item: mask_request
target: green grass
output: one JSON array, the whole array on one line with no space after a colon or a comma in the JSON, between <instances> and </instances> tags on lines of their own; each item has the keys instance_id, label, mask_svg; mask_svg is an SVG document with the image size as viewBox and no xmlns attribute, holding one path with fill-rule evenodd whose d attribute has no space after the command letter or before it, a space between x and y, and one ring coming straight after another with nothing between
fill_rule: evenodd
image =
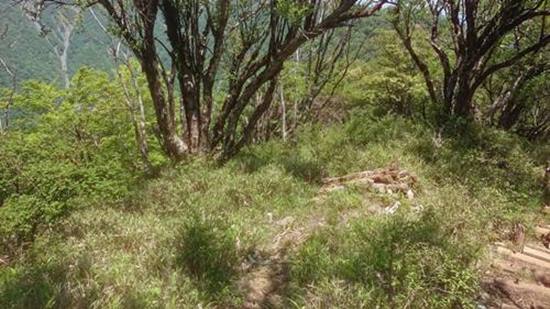
<instances>
[{"instance_id":1,"label":"green grass","mask_svg":"<svg viewBox=\"0 0 550 309\"><path fill-rule=\"evenodd\" d=\"M288 228L277 224L277 220L292 217L291 228L303 226L312 218L325 219L308 240L289 254L289 282L282 295L284 307L400 307L404 306L440 308L473 306L478 288L479 262L488 243L506 236L507 231L516 221L531 226L545 219L538 211L541 193L540 180L543 147L529 145L510 135L473 129L461 135L444 134L441 147L433 146L434 131L398 118L386 118L376 121L362 115L344 125L322 129L313 126L303 130L296 139L285 144L275 141L248 149L221 168L200 158L166 171L158 178L146 182L125 201L113 204L105 202L78 208L59 222L43 230L28 248L12 258L9 266L0 268L0 308L135 308L240 307L244 301L241 264L271 244L275 236ZM322 177L387 166L395 162L419 176L417 199L410 201L399 195L391 196L354 188L333 192L320 199L318 194ZM389 205L399 200L402 206L394 216L365 215L372 205ZM425 210L419 214L413 209L419 205Z\"/></svg>"},{"instance_id":2,"label":"green grass","mask_svg":"<svg viewBox=\"0 0 550 309\"><path fill-rule=\"evenodd\" d=\"M432 212L427 212L418 218L412 220L400 215L367 220L355 220L349 227L324 231L312 238L297 252L292 261L293 296L300 303L309 307L313 303L317 303L317 307L328 307L339 306L339 301L334 298L332 287L341 282L347 282L340 289L356 295L345 301L353 307L373 307L377 305L400 308L408 306L415 308L446 308L471 305L477 290L476 273L471 267L478 252L478 242L465 245L448 237L443 226Z\"/></svg>"}]
</instances>

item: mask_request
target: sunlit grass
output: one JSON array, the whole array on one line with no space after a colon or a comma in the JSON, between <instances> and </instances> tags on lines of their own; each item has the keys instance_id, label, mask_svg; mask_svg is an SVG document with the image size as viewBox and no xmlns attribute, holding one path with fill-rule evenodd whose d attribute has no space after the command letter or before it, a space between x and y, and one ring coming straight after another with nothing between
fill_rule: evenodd
<instances>
[{"instance_id":1,"label":"sunlit grass","mask_svg":"<svg viewBox=\"0 0 550 309\"><path fill-rule=\"evenodd\" d=\"M78 208L60 222L43 231L26 251L0 270L0 308L76 307L111 308L134 308L241 307L245 294L239 283L244 274L240 266L255 252L272 244L274 237L288 227L276 223L291 216L291 228L306 225L312 217L323 222L299 248L289 253L290 271L289 284L283 296L285 306L328 307L348 308L371 305L375 302L387 306L405 305L413 296L412 303L422 306L439 307L471 303L475 297L477 274L476 262L484 253L483 246L503 236L508 226L518 221L530 227L541 219L537 211L540 193L537 175L539 171L527 148L513 143L514 138L498 136L499 142L510 145L501 149L472 143L460 148L457 137L446 137L441 148L434 148L431 131L399 119L370 123L358 121L327 129L309 128L287 144L276 141L250 148L222 168L199 159L164 172L159 178L150 180L122 203L98 203ZM398 195L390 196L351 187L319 198L320 178L386 166L394 163L419 175L419 182L414 203ZM370 206L387 206L396 200L402 201L402 206L394 218L367 215ZM412 209L420 204L430 217L423 217ZM394 264L387 265L387 255L393 256ZM503 168L502 159L515 170Z\"/></svg>"}]
</instances>

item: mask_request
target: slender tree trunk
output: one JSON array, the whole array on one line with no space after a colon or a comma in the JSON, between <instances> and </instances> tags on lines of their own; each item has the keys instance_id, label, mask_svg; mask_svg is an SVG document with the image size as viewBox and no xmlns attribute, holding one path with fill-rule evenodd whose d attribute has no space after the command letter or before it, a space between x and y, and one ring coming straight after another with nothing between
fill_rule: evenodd
<instances>
[{"instance_id":1,"label":"slender tree trunk","mask_svg":"<svg viewBox=\"0 0 550 309\"><path fill-rule=\"evenodd\" d=\"M184 135L185 140L189 153L194 154L201 152L201 142L203 129L201 130L203 120L200 109L200 102L201 98L200 91L198 87L198 83L191 73L186 73L180 75L180 86L182 90L182 99L183 103L181 109L182 117L181 115L182 125L186 128Z\"/></svg>"},{"instance_id":2,"label":"slender tree trunk","mask_svg":"<svg viewBox=\"0 0 550 309\"><path fill-rule=\"evenodd\" d=\"M118 65L122 62L128 70L132 88L133 94L130 91L129 87L119 68L117 72L123 89L127 107L130 114L134 131L137 146L143 166L144 173L151 176L155 170L149 158L149 148L146 127L146 118L142 92L139 83L139 74L136 73L128 56L121 48L122 42L111 39L111 55L113 58L114 64ZM107 34L108 30L103 24L93 9L89 8L90 13L102 30Z\"/></svg>"},{"instance_id":3,"label":"slender tree trunk","mask_svg":"<svg viewBox=\"0 0 550 309\"><path fill-rule=\"evenodd\" d=\"M146 76L148 82L148 86L154 106L158 127L159 133L162 139L162 145L166 154L174 161L179 161L184 158L187 150L186 146L182 139L178 136L176 124L174 117L173 105L168 104L160 79L160 73L158 69L158 64L154 53L148 53L146 50L141 60L142 69Z\"/></svg>"},{"instance_id":4,"label":"slender tree trunk","mask_svg":"<svg viewBox=\"0 0 550 309\"><path fill-rule=\"evenodd\" d=\"M34 5L30 2L22 2L21 5L24 13L39 33L44 38L59 62L60 77L65 88L69 88L70 82L68 64L68 51L70 47L70 41L74 30L76 26L76 16L80 15L80 10L76 6L66 10L60 10L56 18L56 28L51 35L49 29L40 21L39 13L43 8L43 1L40 6L40 1L34 1ZM38 4L38 8L34 7Z\"/></svg>"},{"instance_id":5,"label":"slender tree trunk","mask_svg":"<svg viewBox=\"0 0 550 309\"><path fill-rule=\"evenodd\" d=\"M523 108L519 107L520 103L515 102L518 94L525 85L533 78L543 73L545 69L545 65L540 65L538 66L534 66L520 73L512 83L507 87L505 87L499 96L495 100L489 109L486 117L492 122L494 122L496 114L500 111L500 116L498 122L498 126L504 128L511 128L517 121L520 115L515 113L520 112L516 109L522 110ZM506 114L511 113L510 116Z\"/></svg>"},{"instance_id":6,"label":"slender tree trunk","mask_svg":"<svg viewBox=\"0 0 550 309\"><path fill-rule=\"evenodd\" d=\"M242 132L243 136L236 142L232 138L228 144L227 140L224 144L223 152L221 158L222 162L226 161L233 156L252 139L254 131L260 119L268 109L273 99L274 92L275 92L278 79L274 77L269 83L266 90L261 103L250 117L247 124Z\"/></svg>"},{"instance_id":7,"label":"slender tree trunk","mask_svg":"<svg viewBox=\"0 0 550 309\"><path fill-rule=\"evenodd\" d=\"M65 49L59 57L61 73L61 75L63 82L65 88L68 89L70 86L70 82L69 71L67 61L67 52Z\"/></svg>"},{"instance_id":8,"label":"slender tree trunk","mask_svg":"<svg viewBox=\"0 0 550 309\"><path fill-rule=\"evenodd\" d=\"M136 131L136 136L142 160L146 174L151 174L153 171L153 166L150 161L149 156L149 148L147 140L146 127L146 122L145 111L142 96L139 92L137 95L138 111L138 117L136 123L137 133Z\"/></svg>"},{"instance_id":9,"label":"slender tree trunk","mask_svg":"<svg viewBox=\"0 0 550 309\"><path fill-rule=\"evenodd\" d=\"M504 109L499 119L498 127L507 130L511 129L518 121L524 108L525 107L521 104L508 104Z\"/></svg>"},{"instance_id":10,"label":"slender tree trunk","mask_svg":"<svg viewBox=\"0 0 550 309\"><path fill-rule=\"evenodd\" d=\"M282 82L279 87L279 91L281 106L281 118L282 134L282 138L285 143L287 139L287 129L286 110L286 103L285 101L283 87Z\"/></svg>"},{"instance_id":11,"label":"slender tree trunk","mask_svg":"<svg viewBox=\"0 0 550 309\"><path fill-rule=\"evenodd\" d=\"M543 196L542 201L543 199L543 206L550 207L550 159L546 164L543 183Z\"/></svg>"},{"instance_id":12,"label":"slender tree trunk","mask_svg":"<svg viewBox=\"0 0 550 309\"><path fill-rule=\"evenodd\" d=\"M137 78L130 63L125 63L128 69L130 74L129 76L133 91L133 96L123 76L119 73L119 78L123 89L126 102L134 129L136 142L137 146L143 166L144 172L149 175L153 173L153 167L149 159L149 149L147 140L145 111L142 94L137 81Z\"/></svg>"},{"instance_id":13,"label":"slender tree trunk","mask_svg":"<svg viewBox=\"0 0 550 309\"><path fill-rule=\"evenodd\" d=\"M14 99L17 89L17 74L15 70L9 66L3 58L0 58L0 63L3 67L6 72L11 78L12 85L8 96L6 105L4 108L4 114L0 116L0 133L2 134L8 131L9 127L10 118L10 110L13 103ZM2 121L2 117L4 118Z\"/></svg>"}]
</instances>

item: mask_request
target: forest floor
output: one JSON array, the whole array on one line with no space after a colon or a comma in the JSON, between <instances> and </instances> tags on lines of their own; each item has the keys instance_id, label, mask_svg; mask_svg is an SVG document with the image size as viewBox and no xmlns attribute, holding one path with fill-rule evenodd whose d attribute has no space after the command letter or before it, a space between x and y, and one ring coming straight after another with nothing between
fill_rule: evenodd
<instances>
[{"instance_id":1,"label":"forest floor","mask_svg":"<svg viewBox=\"0 0 550 309\"><path fill-rule=\"evenodd\" d=\"M529 274L520 264L508 265L509 259L533 257L547 264L547 251L539 243L536 227L550 224L548 214L541 212L541 167L537 158L546 156L546 148L527 146L512 136L483 132L457 138L450 136L435 142L433 132L398 119L371 122L361 120L327 129L312 128L305 130L293 142L274 141L250 148L222 167L201 158L166 170L157 178L146 181L128 198L120 201L97 201L79 206L59 222L46 228L20 254L0 258L0 308L322 308L448 308L511 303L504 296L507 286L519 291L526 285L538 291L546 288L540 276L515 278L506 268ZM525 250L520 254L494 250L494 245L508 241L517 226L524 226Z\"/></svg>"}]
</instances>

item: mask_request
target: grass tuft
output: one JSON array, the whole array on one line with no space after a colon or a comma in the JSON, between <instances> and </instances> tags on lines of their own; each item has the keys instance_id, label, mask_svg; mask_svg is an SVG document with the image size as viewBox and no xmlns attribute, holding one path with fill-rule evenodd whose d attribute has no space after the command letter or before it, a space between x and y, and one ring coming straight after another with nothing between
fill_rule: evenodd
<instances>
[{"instance_id":1,"label":"grass tuft","mask_svg":"<svg viewBox=\"0 0 550 309\"><path fill-rule=\"evenodd\" d=\"M184 223L176 244L177 252L176 263L182 266L185 273L195 280L209 295L223 294L225 289L231 289L231 284L237 273L237 269L239 258L235 244L236 234L230 227L223 223L220 218L210 217L206 218L194 212Z\"/></svg>"}]
</instances>

